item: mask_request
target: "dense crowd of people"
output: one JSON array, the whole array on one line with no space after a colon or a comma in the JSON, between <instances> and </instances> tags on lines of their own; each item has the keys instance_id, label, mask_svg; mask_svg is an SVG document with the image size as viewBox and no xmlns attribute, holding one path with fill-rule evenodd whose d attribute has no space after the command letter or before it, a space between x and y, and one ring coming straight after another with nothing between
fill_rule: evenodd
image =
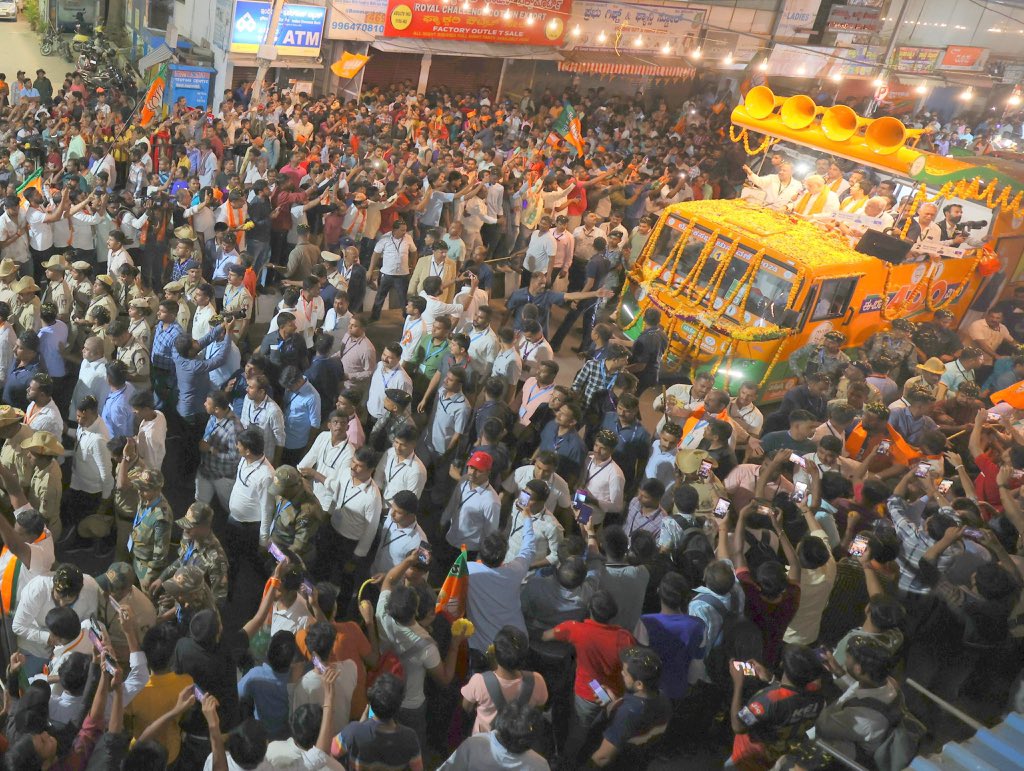
<instances>
[{"instance_id":1,"label":"dense crowd of people","mask_svg":"<svg viewBox=\"0 0 1024 771\"><path fill-rule=\"evenodd\" d=\"M41 72L0 88L4 212L0 218L0 539L0 614L6 656L4 761L9 769L530 769L629 766L700 751L735 769L835 767L824 745L873 769L902 768L928 734L941 738L946 714L901 686L908 676L952 702L972 693L1002 705L1019 675L1024 406L998 398L1024 375L1024 294L1019 290L962 330L945 311L920 324L898 319L855 352L837 332L800 350L791 365L802 381L777 406L759 404L757 382L722 391L706 371L682 378L661 370L667 343L659 310L648 308L635 341L614 324L615 298L664 207L687 200L742 196L816 219L838 210L901 217L892 182L828 160L801 182L784 156L757 172L747 168L713 92L682 105L593 91L492 96L375 88L355 103L270 89L261 105L250 104L251 84L225 93L213 114L170 104L168 118L141 129L125 96L91 92L74 76L55 89ZM582 159L545 140L565 98L578 105L588 148ZM969 238L952 206L940 227L922 206L910 240L961 243ZM578 330L579 369L571 374L555 355ZM464 608L437 588L465 582Z\"/></svg>"}]
</instances>

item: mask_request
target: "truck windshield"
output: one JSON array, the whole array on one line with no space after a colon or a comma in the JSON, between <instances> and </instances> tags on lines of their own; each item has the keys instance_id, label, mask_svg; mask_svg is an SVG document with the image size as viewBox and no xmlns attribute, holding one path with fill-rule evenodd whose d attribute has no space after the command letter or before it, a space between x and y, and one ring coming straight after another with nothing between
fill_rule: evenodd
<instances>
[{"instance_id":1,"label":"truck windshield","mask_svg":"<svg viewBox=\"0 0 1024 771\"><path fill-rule=\"evenodd\" d=\"M736 322L757 325L776 322L784 309L791 290L794 271L781 263L767 256L763 259L748 293L741 287L732 300L747 296L742 309L731 303L724 315ZM698 225L692 231L672 274L665 269L654 278L653 284L677 288L696 264L711 235L710 230ZM735 289L747 271L750 261L757 250L741 243L733 255L714 296L703 297L700 305L718 310ZM663 267L687 224L683 221L672 216L666 223L650 256L652 262ZM710 280L729 251L732 241L720 236L695 282L698 288L704 288Z\"/></svg>"}]
</instances>

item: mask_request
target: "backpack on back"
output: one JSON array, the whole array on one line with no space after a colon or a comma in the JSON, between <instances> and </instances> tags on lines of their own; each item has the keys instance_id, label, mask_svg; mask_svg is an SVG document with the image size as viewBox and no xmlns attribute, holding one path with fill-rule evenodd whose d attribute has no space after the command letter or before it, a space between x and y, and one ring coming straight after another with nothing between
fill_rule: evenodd
<instances>
[{"instance_id":1,"label":"backpack on back","mask_svg":"<svg viewBox=\"0 0 1024 771\"><path fill-rule=\"evenodd\" d=\"M685 519L676 515L671 515L673 519L683 527L683 533L674 554L674 561L680 572L685 576L692 586L699 585L703 580L703 575L706 568L715 558L715 551L708 537L702 527L690 525Z\"/></svg>"},{"instance_id":2,"label":"backpack on back","mask_svg":"<svg viewBox=\"0 0 1024 771\"><path fill-rule=\"evenodd\" d=\"M759 537L749 530L744 530L744 537L746 548L744 557L751 574L756 575L758 568L767 562L772 561L781 562L777 552L771 545L771 535L769 531L763 531Z\"/></svg>"},{"instance_id":3,"label":"backpack on back","mask_svg":"<svg viewBox=\"0 0 1024 771\"><path fill-rule=\"evenodd\" d=\"M763 652L763 634L759 627L739 611L735 598L731 593L728 605L714 595L703 593L696 596L717 610L722 619L722 623L717 639L710 643L704 659L707 672L712 682L724 687L731 683L729 664L730 659L742 660L761 659Z\"/></svg>"},{"instance_id":4,"label":"backpack on back","mask_svg":"<svg viewBox=\"0 0 1024 771\"><path fill-rule=\"evenodd\" d=\"M844 706L854 706L871 709L882 714L889 723L889 730L870 757L878 771L900 771L907 768L918 752L921 743L927 731L925 725L912 713L907 709L902 694L894 702L887 704L877 699L869 698L850 699Z\"/></svg>"}]
</instances>

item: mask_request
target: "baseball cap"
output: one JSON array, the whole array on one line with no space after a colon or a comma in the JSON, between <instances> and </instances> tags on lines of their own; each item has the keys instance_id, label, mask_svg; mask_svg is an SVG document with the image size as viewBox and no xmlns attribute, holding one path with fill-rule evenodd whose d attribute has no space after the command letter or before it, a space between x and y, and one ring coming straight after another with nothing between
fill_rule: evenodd
<instances>
[{"instance_id":1,"label":"baseball cap","mask_svg":"<svg viewBox=\"0 0 1024 771\"><path fill-rule=\"evenodd\" d=\"M493 464L493 459L488 453L481 451L477 451L472 454L467 463L467 467L470 467L489 472Z\"/></svg>"}]
</instances>

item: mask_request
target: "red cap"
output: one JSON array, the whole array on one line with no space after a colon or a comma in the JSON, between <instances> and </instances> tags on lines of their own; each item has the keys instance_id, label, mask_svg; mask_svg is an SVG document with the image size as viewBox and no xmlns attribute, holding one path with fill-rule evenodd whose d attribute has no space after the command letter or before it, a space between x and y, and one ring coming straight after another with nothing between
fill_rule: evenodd
<instances>
[{"instance_id":1,"label":"red cap","mask_svg":"<svg viewBox=\"0 0 1024 771\"><path fill-rule=\"evenodd\" d=\"M491 468L493 463L492 457L487 453L482 451L474 452L467 463L467 467L471 467L488 472Z\"/></svg>"}]
</instances>

